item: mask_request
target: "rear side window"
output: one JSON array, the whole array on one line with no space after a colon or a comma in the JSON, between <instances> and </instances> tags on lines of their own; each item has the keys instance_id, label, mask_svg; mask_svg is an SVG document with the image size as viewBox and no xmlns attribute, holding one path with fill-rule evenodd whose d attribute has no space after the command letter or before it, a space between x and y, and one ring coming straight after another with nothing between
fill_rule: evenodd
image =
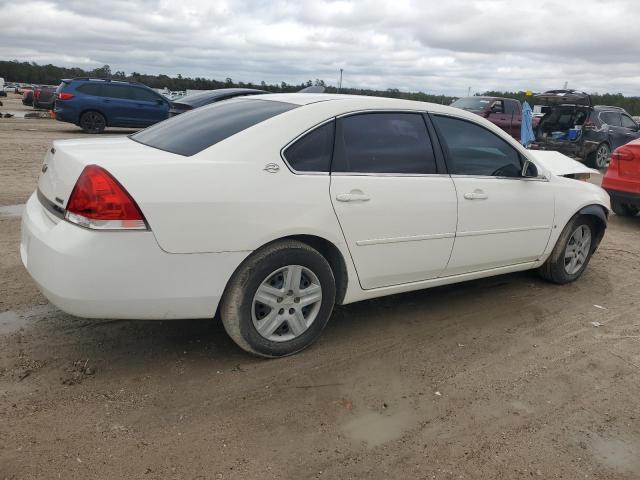
<instances>
[{"instance_id":1,"label":"rear side window","mask_svg":"<svg viewBox=\"0 0 640 480\"><path fill-rule=\"evenodd\" d=\"M615 126L621 126L621 123L620 114L616 112L603 112L600 114L600 118L602 122L608 125Z\"/></svg>"},{"instance_id":2,"label":"rear side window","mask_svg":"<svg viewBox=\"0 0 640 480\"><path fill-rule=\"evenodd\" d=\"M291 145L284 152L284 156L291 168L299 172L329 172L334 141L334 129L335 122L332 121L317 128L306 134Z\"/></svg>"},{"instance_id":3,"label":"rear side window","mask_svg":"<svg viewBox=\"0 0 640 480\"><path fill-rule=\"evenodd\" d=\"M505 103L506 109L506 113L509 114L513 114L518 113L518 103L516 102L507 100Z\"/></svg>"},{"instance_id":4,"label":"rear side window","mask_svg":"<svg viewBox=\"0 0 640 480\"><path fill-rule=\"evenodd\" d=\"M418 113L369 113L351 116L339 119L336 126L336 138L332 172L363 173L428 174L436 174L436 165L432 146L423 116Z\"/></svg>"},{"instance_id":5,"label":"rear side window","mask_svg":"<svg viewBox=\"0 0 640 480\"><path fill-rule=\"evenodd\" d=\"M521 168L520 155L512 146L492 132L474 123L464 120L450 117L434 115L433 119L438 128L438 132L448 151L448 165L450 173L458 175L484 176L521 177Z\"/></svg>"},{"instance_id":6,"label":"rear side window","mask_svg":"<svg viewBox=\"0 0 640 480\"><path fill-rule=\"evenodd\" d=\"M231 99L226 101L212 104L181 114L159 123L130 136L133 140L151 147L186 156L191 156L235 134L275 116L297 107L297 105L288 103L253 99Z\"/></svg>"},{"instance_id":7,"label":"rear side window","mask_svg":"<svg viewBox=\"0 0 640 480\"><path fill-rule=\"evenodd\" d=\"M95 84L88 84L80 85L80 86L76 88L76 90L88 95L99 96L101 96L102 84L97 84L93 83Z\"/></svg>"}]
</instances>

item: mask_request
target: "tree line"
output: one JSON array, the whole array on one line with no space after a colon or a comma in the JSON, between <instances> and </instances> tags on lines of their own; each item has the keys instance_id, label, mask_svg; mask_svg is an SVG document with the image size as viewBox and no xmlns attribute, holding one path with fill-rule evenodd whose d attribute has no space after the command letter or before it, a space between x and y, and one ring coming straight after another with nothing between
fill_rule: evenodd
<instances>
[{"instance_id":1,"label":"tree line","mask_svg":"<svg viewBox=\"0 0 640 480\"><path fill-rule=\"evenodd\" d=\"M273 92L295 92L303 88L314 85L324 86L327 93L337 93L339 88L327 84L321 79L310 80L299 84L288 84L284 81L278 84L268 84L264 81L257 84L250 82L237 82L229 78L218 80L199 77L184 77L179 74L174 77L162 74L152 75L133 72L127 74L122 71L112 71L108 64L88 71L77 67L69 68L50 65L40 65L34 62L4 61L0 60L0 76L6 81L36 84L57 85L64 78L83 77L106 78L139 82L154 88L166 88L172 91L178 91L190 89L201 90L236 87L243 88L255 88ZM422 92L405 92L398 89L375 90L371 89L342 88L339 93L373 96L381 96L429 102L448 105L458 97L430 94ZM618 106L623 108L633 115L640 115L640 97L626 97L620 93L614 94L604 94L592 93L592 100L594 104ZM523 101L527 100L531 104L536 102L523 91L515 92L507 92L487 91L483 95L513 98Z\"/></svg>"}]
</instances>

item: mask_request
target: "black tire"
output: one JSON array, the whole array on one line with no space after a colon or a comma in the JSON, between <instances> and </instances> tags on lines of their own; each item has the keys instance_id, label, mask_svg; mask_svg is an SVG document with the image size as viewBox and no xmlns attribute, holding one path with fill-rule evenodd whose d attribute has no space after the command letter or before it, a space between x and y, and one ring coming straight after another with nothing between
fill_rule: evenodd
<instances>
[{"instance_id":1,"label":"black tire","mask_svg":"<svg viewBox=\"0 0 640 480\"><path fill-rule=\"evenodd\" d=\"M106 120L104 116L100 113L96 111L87 111L81 115L79 124L82 129L87 133L101 133L105 130L106 126Z\"/></svg>"},{"instance_id":2,"label":"black tire","mask_svg":"<svg viewBox=\"0 0 640 480\"><path fill-rule=\"evenodd\" d=\"M607 142L603 142L592 152L588 155L587 160L587 165L593 168L599 169L601 170L606 168L608 164L611 154L611 150Z\"/></svg>"},{"instance_id":3,"label":"black tire","mask_svg":"<svg viewBox=\"0 0 640 480\"><path fill-rule=\"evenodd\" d=\"M634 205L630 204L623 203L618 200L611 199L611 204L612 210L618 215L628 217L634 217L640 212L640 208Z\"/></svg>"},{"instance_id":4,"label":"black tire","mask_svg":"<svg viewBox=\"0 0 640 480\"><path fill-rule=\"evenodd\" d=\"M597 236L596 224L588 216L576 215L567 224L561 234L551 254L544 264L537 270L542 278L550 282L558 284L566 284L577 280L583 273L586 268L595 249L595 244ZM591 237L591 244L587 255L579 270L573 273L569 273L565 267L565 252L569 241L573 233L581 226L585 226L589 229Z\"/></svg>"},{"instance_id":5,"label":"black tire","mask_svg":"<svg viewBox=\"0 0 640 480\"><path fill-rule=\"evenodd\" d=\"M316 250L304 243L292 240L284 240L275 242L255 252L241 264L228 283L220 305L220 314L225 330L234 342L244 350L257 356L268 358L282 357L296 353L311 345L320 335L329 320L334 306L336 289L334 274L327 260ZM322 296L315 318L305 331L296 337L285 341L271 341L260 334L253 322L254 296L262 283L268 279L273 272L291 265L299 265L309 270L316 276L321 288ZM286 331L289 325L283 324Z\"/></svg>"}]
</instances>

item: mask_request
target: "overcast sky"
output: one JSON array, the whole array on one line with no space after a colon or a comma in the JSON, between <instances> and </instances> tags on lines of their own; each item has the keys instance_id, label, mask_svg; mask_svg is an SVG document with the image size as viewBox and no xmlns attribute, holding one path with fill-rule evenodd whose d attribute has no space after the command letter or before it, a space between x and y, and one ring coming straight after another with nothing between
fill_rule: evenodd
<instances>
[{"instance_id":1,"label":"overcast sky","mask_svg":"<svg viewBox=\"0 0 640 480\"><path fill-rule=\"evenodd\" d=\"M471 1L465 0L342 0L338 1L236 0L232 1L198 0L68 0L60 1L0 0L0 59L15 59L89 68L109 64L113 71L177 74L238 81L299 83L308 79L323 78L328 84L337 84L340 68L344 68L344 87L394 88L440 94L465 95L469 86L474 91L544 89L561 88L566 80L569 87L593 92L621 92L628 95L640 95L640 37L637 33L640 8L634 0Z\"/></svg>"}]
</instances>

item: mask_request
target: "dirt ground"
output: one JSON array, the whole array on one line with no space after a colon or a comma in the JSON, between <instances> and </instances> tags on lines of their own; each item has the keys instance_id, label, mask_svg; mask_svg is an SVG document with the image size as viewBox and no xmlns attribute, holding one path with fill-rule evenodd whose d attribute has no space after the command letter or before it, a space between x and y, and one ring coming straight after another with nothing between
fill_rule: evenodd
<instances>
[{"instance_id":1,"label":"dirt ground","mask_svg":"<svg viewBox=\"0 0 640 480\"><path fill-rule=\"evenodd\" d=\"M0 479L346 479L355 478L378 479L639 479L640 471L640 220L612 216L606 237L584 276L576 283L562 287L545 283L532 273L515 274L379 299L337 308L321 340L305 352L289 358L269 361L254 359L236 348L215 321L95 321L71 317L57 310L41 296L21 264L18 253L20 234L19 207L33 190L44 154L52 139L85 136L76 127L53 120L0 119ZM0 111L16 110L17 98L11 98Z\"/></svg>"}]
</instances>

